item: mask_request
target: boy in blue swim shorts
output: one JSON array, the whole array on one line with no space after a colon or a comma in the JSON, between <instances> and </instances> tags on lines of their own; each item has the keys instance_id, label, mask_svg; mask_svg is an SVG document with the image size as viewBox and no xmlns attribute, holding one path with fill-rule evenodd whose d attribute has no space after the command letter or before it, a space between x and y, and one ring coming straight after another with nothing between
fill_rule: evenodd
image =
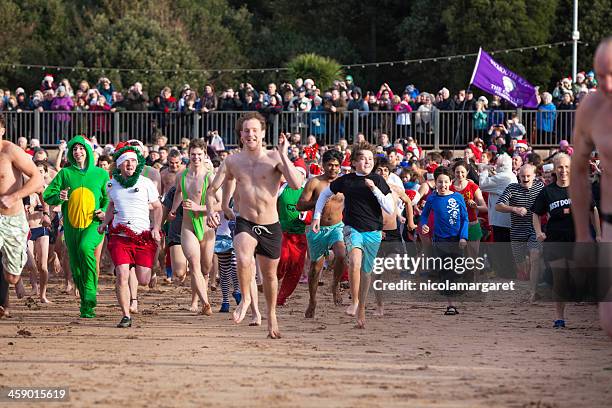
<instances>
[{"instance_id":1,"label":"boy in blue swim shorts","mask_svg":"<svg viewBox=\"0 0 612 408\"><path fill-rule=\"evenodd\" d=\"M353 296L353 304L347 309L346 313L353 316L357 315L357 328L365 328L365 307L371 279L371 274L375 258L379 248L382 237L383 222L382 211L390 214L394 211L391 190L382 176L372 172L374 165L374 149L367 143L359 143L353 147L351 160L356 172L340 177L321 193L317 201L313 218L312 231L317 234L320 230L321 217L324 206L334 194L340 193L344 194L344 238L349 259L349 276L353 293L358 290L358 300Z\"/></svg>"}]
</instances>

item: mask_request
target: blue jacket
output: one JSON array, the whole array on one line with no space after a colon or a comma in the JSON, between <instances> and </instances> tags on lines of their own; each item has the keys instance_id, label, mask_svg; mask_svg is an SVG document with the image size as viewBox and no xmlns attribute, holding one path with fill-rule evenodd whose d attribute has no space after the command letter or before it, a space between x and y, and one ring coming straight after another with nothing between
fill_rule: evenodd
<instances>
[{"instance_id":1,"label":"blue jacket","mask_svg":"<svg viewBox=\"0 0 612 408\"><path fill-rule=\"evenodd\" d=\"M310 133L316 136L320 136L325 133L326 125L327 113L322 105L317 106L313 106L310 111L308 116L310 123Z\"/></svg>"},{"instance_id":2,"label":"blue jacket","mask_svg":"<svg viewBox=\"0 0 612 408\"><path fill-rule=\"evenodd\" d=\"M557 114L555 105L553 103L549 103L540 106L536 115L536 128L543 131L548 132L553 132Z\"/></svg>"}]
</instances>

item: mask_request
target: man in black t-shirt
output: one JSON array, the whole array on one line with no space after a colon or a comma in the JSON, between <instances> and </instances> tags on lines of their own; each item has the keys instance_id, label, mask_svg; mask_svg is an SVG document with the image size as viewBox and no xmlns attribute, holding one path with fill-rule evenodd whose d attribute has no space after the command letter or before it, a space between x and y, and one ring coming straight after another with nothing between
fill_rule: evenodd
<instances>
[{"instance_id":1,"label":"man in black t-shirt","mask_svg":"<svg viewBox=\"0 0 612 408\"><path fill-rule=\"evenodd\" d=\"M553 328L565 328L564 310L566 301L570 300L572 291L570 287L583 287L585 282L583 274L570 274L575 268L570 268L574 251L571 243L575 242L575 231L568 189L570 182L570 170L571 160L568 155L561 153L554 157L554 170L556 177L556 181L543 188L535 200L531 209L533 213L533 225L538 241L545 241L544 256L549 263L553 274L553 297L556 307L556 318ZM546 225L546 232L543 232L540 220L540 216L548 213L548 221ZM599 220L594 220L597 225Z\"/></svg>"},{"instance_id":2,"label":"man in black t-shirt","mask_svg":"<svg viewBox=\"0 0 612 408\"><path fill-rule=\"evenodd\" d=\"M361 143L352 149L353 153L351 159L356 172L345 175L335 180L320 195L317 201L311 229L316 234L319 230L321 213L327 201L333 194L344 193L344 238L349 258L349 275L353 293L358 293L358 303L353 295L353 304L347 309L346 313L353 316L357 313L357 328L365 328L365 306L368 292L371 281L371 274L382 237L383 220L382 211L393 213L393 198L389 186L381 176L372 172L374 165L373 147L366 143Z\"/></svg>"}]
</instances>

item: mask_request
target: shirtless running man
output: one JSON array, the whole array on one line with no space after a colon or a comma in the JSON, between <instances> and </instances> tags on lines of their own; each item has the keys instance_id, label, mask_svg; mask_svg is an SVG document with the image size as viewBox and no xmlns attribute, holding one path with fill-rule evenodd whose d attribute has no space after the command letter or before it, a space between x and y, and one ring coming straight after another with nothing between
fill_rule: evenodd
<instances>
[{"instance_id":1,"label":"shirtless running man","mask_svg":"<svg viewBox=\"0 0 612 408\"><path fill-rule=\"evenodd\" d=\"M161 193L162 201L165 202L166 196L171 188L176 186L176 179L178 174L184 170L184 166L182 161L180 152L173 148L169 153L167 161L167 167L160 171L161 185ZM167 213L172 208L168 208L164 213L164 221L162 227L167 240L161 240L158 259L160 267L165 264L166 253L169 252L171 263L176 262L181 265L186 265L186 261L184 254L180 245L173 245L168 247L167 239L170 228L171 221L167 219ZM165 281L170 284L172 280L172 267L166 269L167 275ZM172 206L173 198L169 205Z\"/></svg>"},{"instance_id":2,"label":"shirtless running man","mask_svg":"<svg viewBox=\"0 0 612 408\"><path fill-rule=\"evenodd\" d=\"M2 261L4 272L4 278L7 283L15 285L20 279L21 273L26 261L27 236L29 229L24 209L23 198L43 190L43 178L33 162L30 156L16 145L3 139L5 132L5 117L0 113L0 251L2 255ZM0 304L0 318L4 315L5 307ZM24 184L23 175L30 177Z\"/></svg>"},{"instance_id":3,"label":"shirtless running man","mask_svg":"<svg viewBox=\"0 0 612 408\"><path fill-rule=\"evenodd\" d=\"M181 158L181 153L177 150L174 149L169 152L167 163L167 167L161 170L160 174L161 180L161 194L164 198L168 191L171 187L176 185L176 179L178 174L184 170L184 167Z\"/></svg>"},{"instance_id":4,"label":"shirtless running man","mask_svg":"<svg viewBox=\"0 0 612 408\"><path fill-rule=\"evenodd\" d=\"M205 164L206 155L206 142L200 139L195 139L190 142L188 151L190 159L188 168L179 174L176 179L176 190L173 206L169 216L174 217L182 201L183 215L181 234L181 245L188 262L191 275L192 292L196 293L202 304L201 314L208 316L212 315L212 309L208 297L208 282L212 269L213 253L215 241L215 231L211 228L207 228L206 221L207 208L204 204L208 197L207 188L213 178L212 169ZM197 311L197 298L192 304L191 311Z\"/></svg>"},{"instance_id":5,"label":"shirtless running man","mask_svg":"<svg viewBox=\"0 0 612 408\"><path fill-rule=\"evenodd\" d=\"M588 180L588 172L590 159L592 151L596 149L599 153L600 165L604 173L612 169L612 37L607 37L598 46L594 59L594 66L598 83L598 88L596 92L588 94L581 103L576 113L576 119L574 133L574 153L572 157L572 167L569 187L576 233L576 242L593 242L590 230L590 208L592 197L591 187ZM602 177L601 198L602 241L607 243L612 242L612 189L608 177ZM605 297L604 301L599 304L599 314L602 327L607 334L612 338L612 290L609 290ZM609 273L610 260L607 260L604 264L607 272Z\"/></svg>"},{"instance_id":6,"label":"shirtless running man","mask_svg":"<svg viewBox=\"0 0 612 408\"><path fill-rule=\"evenodd\" d=\"M305 314L305 318L314 318L316 306L316 294L320 275L325 258L331 248L334 254L334 276L331 288L335 305L342 305L342 300L339 291L339 283L344 269L346 248L343 239L343 230L342 213L344 206L344 197L341 193L328 200L321 217L321 229L320 233L314 233L309 229L306 234L308 245L309 255L311 262L309 270L309 304ZM323 154L322 163L325 174L309 179L296 206L297 211L307 211L314 210L319 194L333 181L337 179L340 173L340 167L344 157L342 153L336 150L329 150ZM356 292L351 295L355 300L359 297ZM354 307L356 311L356 301Z\"/></svg>"},{"instance_id":7,"label":"shirtless running man","mask_svg":"<svg viewBox=\"0 0 612 408\"><path fill-rule=\"evenodd\" d=\"M242 295L242 301L234 313L234 322L239 323L243 320L252 300L249 288L254 271L253 258L255 254L263 276L263 286L267 304L268 336L273 339L281 338L276 316L276 304L278 288L277 271L280 255L282 234L276 205L281 176L284 176L291 188L298 189L302 186L303 176L295 167L287 156L289 141L281 133L278 151L268 151L263 147L266 125L265 118L256 111L242 115L235 126L244 149L240 152L227 157L209 188L207 195L208 225L216 228L220 223L219 213L212 211L213 203L211 198L222 185L225 180L236 180L234 198L241 214L236 220L234 243L237 260L237 269ZM231 192L224 190L224 195Z\"/></svg>"}]
</instances>

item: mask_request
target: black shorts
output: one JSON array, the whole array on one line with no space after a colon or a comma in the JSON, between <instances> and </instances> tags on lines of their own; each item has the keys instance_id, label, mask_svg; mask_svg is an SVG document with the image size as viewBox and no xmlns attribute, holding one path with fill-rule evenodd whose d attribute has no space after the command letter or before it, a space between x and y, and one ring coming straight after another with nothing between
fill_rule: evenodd
<instances>
[{"instance_id":1,"label":"black shorts","mask_svg":"<svg viewBox=\"0 0 612 408\"><path fill-rule=\"evenodd\" d=\"M38 227L34 228L29 229L31 233L29 238L31 241L35 241L44 236L49 236L50 232L49 228L45 227Z\"/></svg>"},{"instance_id":2,"label":"black shorts","mask_svg":"<svg viewBox=\"0 0 612 408\"><path fill-rule=\"evenodd\" d=\"M401 236L397 228L390 230L383 230L385 235L381 242L377 256L380 257L386 257L391 256L397 254L404 254L405 250Z\"/></svg>"},{"instance_id":3,"label":"black shorts","mask_svg":"<svg viewBox=\"0 0 612 408\"><path fill-rule=\"evenodd\" d=\"M279 259L281 254L282 232L281 226L279 222L267 225L259 225L240 217L236 218L235 236L243 232L245 232L257 240L257 245L254 253L260 255L273 259Z\"/></svg>"},{"instance_id":4,"label":"black shorts","mask_svg":"<svg viewBox=\"0 0 612 408\"><path fill-rule=\"evenodd\" d=\"M181 245L181 243L176 241L168 240L166 240L166 246L169 248L174 246Z\"/></svg>"},{"instance_id":5,"label":"black shorts","mask_svg":"<svg viewBox=\"0 0 612 408\"><path fill-rule=\"evenodd\" d=\"M402 242L402 238L400 234L398 229L393 229L391 230L382 230L385 234L385 236L382 242Z\"/></svg>"}]
</instances>

